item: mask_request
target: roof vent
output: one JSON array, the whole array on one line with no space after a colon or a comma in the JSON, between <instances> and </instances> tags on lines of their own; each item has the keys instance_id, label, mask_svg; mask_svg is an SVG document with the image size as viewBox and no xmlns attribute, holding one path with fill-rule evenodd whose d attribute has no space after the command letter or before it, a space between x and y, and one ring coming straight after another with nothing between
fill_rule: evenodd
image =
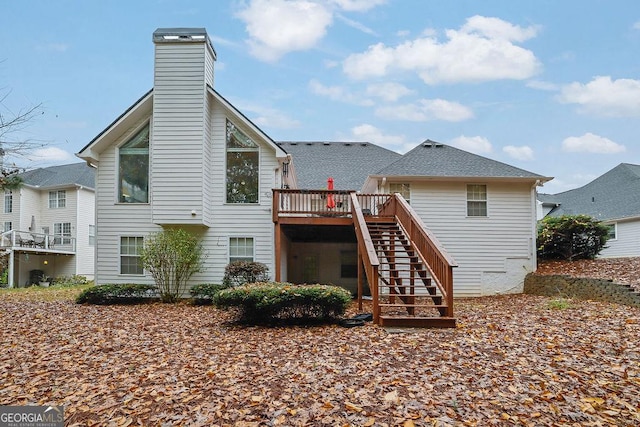
<instances>
[{"instance_id":1,"label":"roof vent","mask_svg":"<svg viewBox=\"0 0 640 427\"><path fill-rule=\"evenodd\" d=\"M429 140L422 144L426 148L439 148L443 147L443 144Z\"/></svg>"},{"instance_id":2,"label":"roof vent","mask_svg":"<svg viewBox=\"0 0 640 427\"><path fill-rule=\"evenodd\" d=\"M290 145L293 146L297 146L297 142L290 142Z\"/></svg>"},{"instance_id":3,"label":"roof vent","mask_svg":"<svg viewBox=\"0 0 640 427\"><path fill-rule=\"evenodd\" d=\"M313 144L313 142L307 142L306 145L308 146L312 146Z\"/></svg>"},{"instance_id":4,"label":"roof vent","mask_svg":"<svg viewBox=\"0 0 640 427\"><path fill-rule=\"evenodd\" d=\"M345 145L346 146L350 146L353 145L349 142L345 142L344 146Z\"/></svg>"},{"instance_id":5,"label":"roof vent","mask_svg":"<svg viewBox=\"0 0 640 427\"><path fill-rule=\"evenodd\" d=\"M324 147L325 146L329 146L331 144L328 142L323 142Z\"/></svg>"},{"instance_id":6,"label":"roof vent","mask_svg":"<svg viewBox=\"0 0 640 427\"><path fill-rule=\"evenodd\" d=\"M369 144L365 143L362 143L360 145L363 147L365 147Z\"/></svg>"}]
</instances>

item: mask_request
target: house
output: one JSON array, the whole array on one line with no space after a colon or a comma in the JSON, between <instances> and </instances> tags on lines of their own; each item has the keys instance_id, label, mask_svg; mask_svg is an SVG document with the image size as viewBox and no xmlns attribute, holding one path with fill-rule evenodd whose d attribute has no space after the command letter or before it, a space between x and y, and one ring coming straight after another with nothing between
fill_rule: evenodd
<instances>
[{"instance_id":1,"label":"house","mask_svg":"<svg viewBox=\"0 0 640 427\"><path fill-rule=\"evenodd\" d=\"M155 57L154 86L77 154L96 169L97 254L96 283L153 282L139 263L139 252L147 235L167 227L182 227L200 236L207 251L206 270L194 276L191 282L221 282L226 264L236 260L260 261L269 267L275 281L335 283L346 287L361 295L368 289L372 293L376 322L395 323L384 316L383 309L405 306L412 317L427 304L416 304L417 298L427 299L440 321L421 314L425 321L451 327L454 296L474 296L521 291L525 274L535 269L536 187L549 178L428 140L404 156L367 142L275 142L213 88L216 53L204 29L174 28L154 31Z\"/></svg>"},{"instance_id":2,"label":"house","mask_svg":"<svg viewBox=\"0 0 640 427\"><path fill-rule=\"evenodd\" d=\"M601 250L600 257L631 257L640 256L640 165L622 163L582 187L553 195L539 194L539 205L550 207L549 211L544 215L553 217L582 214L590 216L610 227L610 234L606 249Z\"/></svg>"},{"instance_id":3,"label":"house","mask_svg":"<svg viewBox=\"0 0 640 427\"><path fill-rule=\"evenodd\" d=\"M24 183L18 190L5 190L3 208L0 214L3 231L0 238L0 248L8 258L7 269L8 285L16 287L37 283L43 275L52 278L77 274L93 280L94 272L95 219L95 200L94 179L95 169L83 163L75 163L30 170L19 175Z\"/></svg>"}]
</instances>

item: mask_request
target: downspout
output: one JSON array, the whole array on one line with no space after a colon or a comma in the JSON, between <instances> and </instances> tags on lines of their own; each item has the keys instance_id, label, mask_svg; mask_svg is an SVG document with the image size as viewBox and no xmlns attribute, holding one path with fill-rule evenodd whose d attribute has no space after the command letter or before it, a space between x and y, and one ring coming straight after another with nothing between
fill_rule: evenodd
<instances>
[{"instance_id":1,"label":"downspout","mask_svg":"<svg viewBox=\"0 0 640 427\"><path fill-rule=\"evenodd\" d=\"M532 208L532 224L533 224L530 250L531 250L533 272L537 271L537 200L536 195L538 186L541 186L541 182L538 178L533 185L531 190Z\"/></svg>"}]
</instances>

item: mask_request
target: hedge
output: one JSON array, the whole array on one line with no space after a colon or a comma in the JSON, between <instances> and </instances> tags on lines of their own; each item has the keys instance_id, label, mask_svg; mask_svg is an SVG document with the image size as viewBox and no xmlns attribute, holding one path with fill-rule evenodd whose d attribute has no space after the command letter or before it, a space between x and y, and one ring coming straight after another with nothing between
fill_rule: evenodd
<instances>
[{"instance_id":1,"label":"hedge","mask_svg":"<svg viewBox=\"0 0 640 427\"><path fill-rule=\"evenodd\" d=\"M86 303L99 305L122 304L134 304L157 299L157 291L155 285L126 283L128 284L107 284L94 286L83 291L76 299L76 303L81 304Z\"/></svg>"},{"instance_id":2,"label":"hedge","mask_svg":"<svg viewBox=\"0 0 640 427\"><path fill-rule=\"evenodd\" d=\"M211 305L216 294L225 289L229 288L229 286L220 284L208 283L203 283L195 285L190 289L190 293L193 299L193 303L197 305Z\"/></svg>"},{"instance_id":3,"label":"hedge","mask_svg":"<svg viewBox=\"0 0 640 427\"><path fill-rule=\"evenodd\" d=\"M351 294L343 288L327 285L294 285L289 283L269 282L258 282L222 290L214 296L213 301L217 307L225 309L234 308L238 310L238 321L251 324L261 324L285 321L289 323L305 323L311 321L328 321L344 314L351 300Z\"/></svg>"}]
</instances>

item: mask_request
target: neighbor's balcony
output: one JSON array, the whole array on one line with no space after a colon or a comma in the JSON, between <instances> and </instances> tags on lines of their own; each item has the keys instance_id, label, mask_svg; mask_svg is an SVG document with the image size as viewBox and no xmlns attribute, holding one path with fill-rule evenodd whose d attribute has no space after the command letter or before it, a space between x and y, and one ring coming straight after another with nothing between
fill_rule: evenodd
<instances>
[{"instance_id":1,"label":"neighbor's balcony","mask_svg":"<svg viewBox=\"0 0 640 427\"><path fill-rule=\"evenodd\" d=\"M291 216L328 217L351 217L351 194L356 191L344 190L315 190L293 189L273 189L273 221L277 222L279 217ZM388 194L355 194L364 215L378 215L385 204L389 201L392 196Z\"/></svg>"},{"instance_id":2,"label":"neighbor's balcony","mask_svg":"<svg viewBox=\"0 0 640 427\"><path fill-rule=\"evenodd\" d=\"M29 231L11 230L0 234L0 248L18 250L28 252L40 252L44 251L49 252L75 253L76 249L76 238L65 236L57 236L31 232Z\"/></svg>"}]
</instances>

